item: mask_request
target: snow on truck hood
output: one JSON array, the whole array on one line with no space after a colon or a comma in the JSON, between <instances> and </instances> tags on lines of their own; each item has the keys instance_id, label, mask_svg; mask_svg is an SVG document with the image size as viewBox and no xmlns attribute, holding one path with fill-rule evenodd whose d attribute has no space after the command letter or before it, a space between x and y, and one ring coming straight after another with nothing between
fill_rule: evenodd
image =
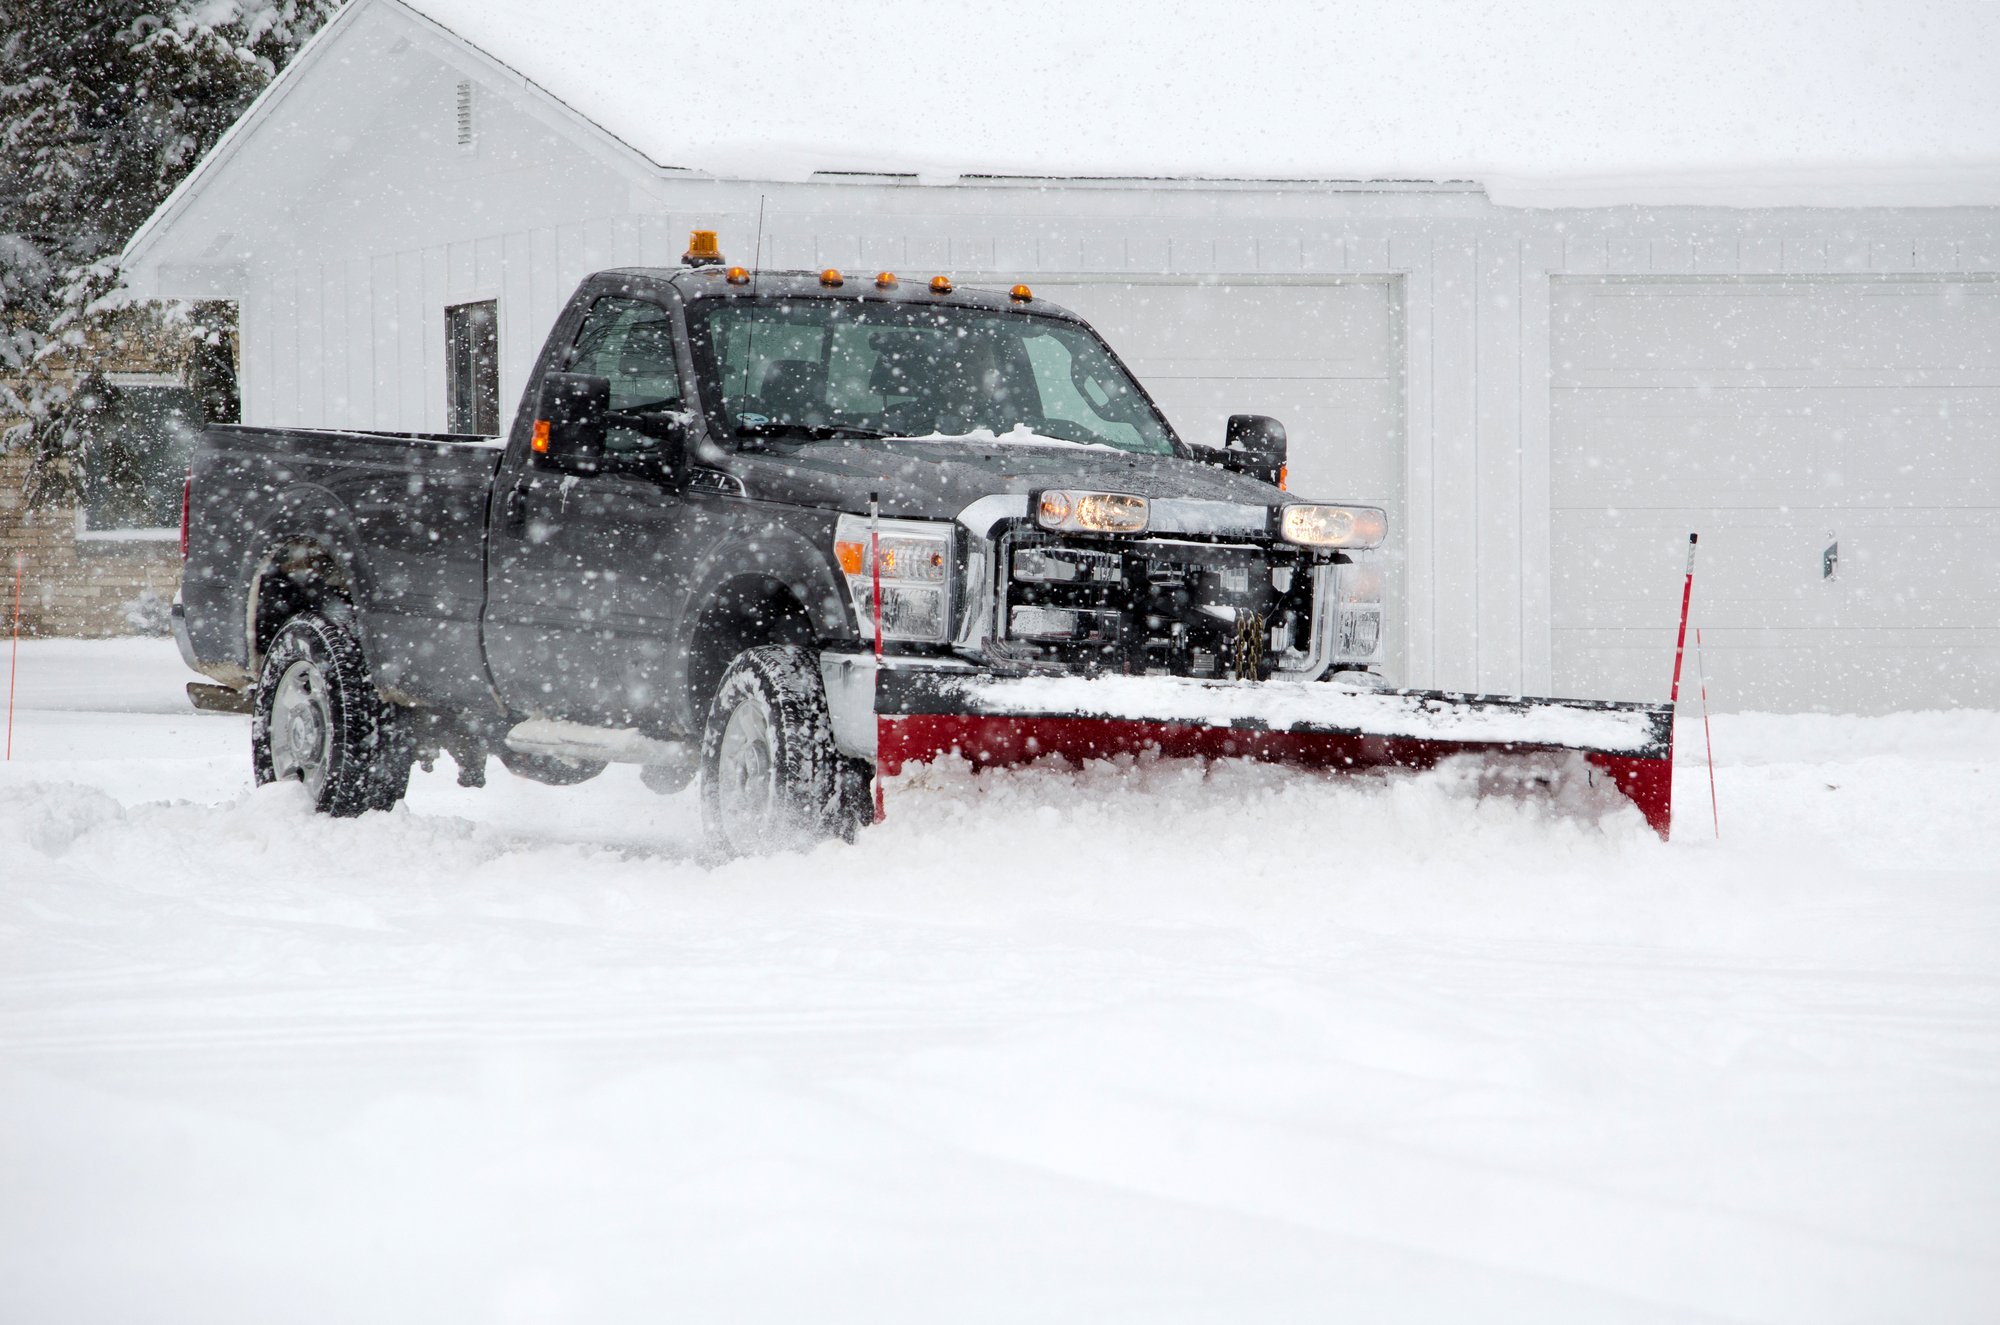
<instances>
[{"instance_id":1,"label":"snow on truck hood","mask_svg":"<svg viewBox=\"0 0 2000 1325\"><path fill-rule=\"evenodd\" d=\"M1018 425L1004 433L997 433L990 429L980 428L964 434L937 433L898 439L915 442L1018 446L1034 446L1090 450L1115 454L1127 454L1108 444L1084 442L1040 434L1025 425Z\"/></svg>"}]
</instances>

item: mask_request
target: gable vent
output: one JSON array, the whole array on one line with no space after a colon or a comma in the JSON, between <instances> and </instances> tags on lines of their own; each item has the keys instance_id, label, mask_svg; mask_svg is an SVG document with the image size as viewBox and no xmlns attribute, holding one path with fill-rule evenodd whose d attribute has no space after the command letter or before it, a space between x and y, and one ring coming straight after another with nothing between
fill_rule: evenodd
<instances>
[{"instance_id":1,"label":"gable vent","mask_svg":"<svg viewBox=\"0 0 2000 1325\"><path fill-rule=\"evenodd\" d=\"M460 148L469 149L474 145L476 138L476 128L474 116L474 84L469 80L460 80L456 86L456 142Z\"/></svg>"}]
</instances>

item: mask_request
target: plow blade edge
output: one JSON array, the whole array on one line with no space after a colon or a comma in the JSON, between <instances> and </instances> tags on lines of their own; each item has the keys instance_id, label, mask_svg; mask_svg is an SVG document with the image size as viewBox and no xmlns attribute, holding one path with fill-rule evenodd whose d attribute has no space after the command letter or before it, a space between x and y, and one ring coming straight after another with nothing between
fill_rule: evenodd
<instances>
[{"instance_id":1,"label":"plow blade edge","mask_svg":"<svg viewBox=\"0 0 2000 1325\"><path fill-rule=\"evenodd\" d=\"M1580 756L1594 785L1604 781L1634 803L1662 838L1670 828L1673 705L1472 695L1446 692L1352 690L1325 684L1207 682L1156 677L977 677L942 672L884 671L875 678L876 766L885 777L954 752L976 766L1011 765L1050 755L1073 761L1152 751L1169 758L1246 758L1316 770L1428 769L1457 756Z\"/></svg>"}]
</instances>

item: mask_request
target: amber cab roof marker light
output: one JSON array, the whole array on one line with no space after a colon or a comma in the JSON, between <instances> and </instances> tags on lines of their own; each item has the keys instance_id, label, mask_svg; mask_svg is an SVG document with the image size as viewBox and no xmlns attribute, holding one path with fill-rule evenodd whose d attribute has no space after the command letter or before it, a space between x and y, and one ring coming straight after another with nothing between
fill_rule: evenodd
<instances>
[{"instance_id":1,"label":"amber cab roof marker light","mask_svg":"<svg viewBox=\"0 0 2000 1325\"><path fill-rule=\"evenodd\" d=\"M741 266L732 266L727 269L726 276L728 283L735 285L749 284L751 277L749 271Z\"/></svg>"},{"instance_id":2,"label":"amber cab roof marker light","mask_svg":"<svg viewBox=\"0 0 2000 1325\"><path fill-rule=\"evenodd\" d=\"M877 273L874 283L878 289L892 289L897 287L899 283L897 276L893 272L884 271Z\"/></svg>"},{"instance_id":3,"label":"amber cab roof marker light","mask_svg":"<svg viewBox=\"0 0 2000 1325\"><path fill-rule=\"evenodd\" d=\"M684 265L693 268L723 265L724 259L719 247L717 231L696 229L691 231L688 248L683 258Z\"/></svg>"},{"instance_id":4,"label":"amber cab roof marker light","mask_svg":"<svg viewBox=\"0 0 2000 1325\"><path fill-rule=\"evenodd\" d=\"M1032 290L1025 284L1015 284L1010 291L1010 298L1016 302L1030 302L1033 298Z\"/></svg>"},{"instance_id":5,"label":"amber cab roof marker light","mask_svg":"<svg viewBox=\"0 0 2000 1325\"><path fill-rule=\"evenodd\" d=\"M833 288L838 288L844 284L844 278L841 272L837 269L831 267L820 271L819 276L819 281L822 286Z\"/></svg>"},{"instance_id":6,"label":"amber cab roof marker light","mask_svg":"<svg viewBox=\"0 0 2000 1325\"><path fill-rule=\"evenodd\" d=\"M951 293L954 287L952 282L947 276L937 275L932 278L929 284L930 293L941 295Z\"/></svg>"}]
</instances>

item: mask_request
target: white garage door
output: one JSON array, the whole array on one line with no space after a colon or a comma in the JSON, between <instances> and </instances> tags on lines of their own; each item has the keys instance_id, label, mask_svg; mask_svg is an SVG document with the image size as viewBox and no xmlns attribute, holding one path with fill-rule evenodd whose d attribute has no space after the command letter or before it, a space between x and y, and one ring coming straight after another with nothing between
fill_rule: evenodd
<instances>
[{"instance_id":1,"label":"white garage door","mask_svg":"<svg viewBox=\"0 0 2000 1325\"><path fill-rule=\"evenodd\" d=\"M1289 489L1303 496L1349 500L1382 506L1390 513L1392 555L1401 550L1403 447L1397 288L1391 280L1266 284L1212 284L1184 281L1094 283L1037 280L1037 292L1089 319L1153 394L1183 439L1198 445L1221 445L1230 414L1266 414L1285 423L1289 441ZM1404 601L1398 553L1389 591L1390 673L1400 676L1403 632L1396 605Z\"/></svg>"},{"instance_id":2,"label":"white garage door","mask_svg":"<svg viewBox=\"0 0 2000 1325\"><path fill-rule=\"evenodd\" d=\"M1687 532L1701 533L1693 616L1705 632L1711 696L1718 707L1738 710L1872 712L1903 708L2000 705L2000 285L1988 279L1852 279L1746 281L1558 280L1553 291L1552 385L1554 678L1558 692L1631 699L1665 693Z\"/></svg>"}]
</instances>

